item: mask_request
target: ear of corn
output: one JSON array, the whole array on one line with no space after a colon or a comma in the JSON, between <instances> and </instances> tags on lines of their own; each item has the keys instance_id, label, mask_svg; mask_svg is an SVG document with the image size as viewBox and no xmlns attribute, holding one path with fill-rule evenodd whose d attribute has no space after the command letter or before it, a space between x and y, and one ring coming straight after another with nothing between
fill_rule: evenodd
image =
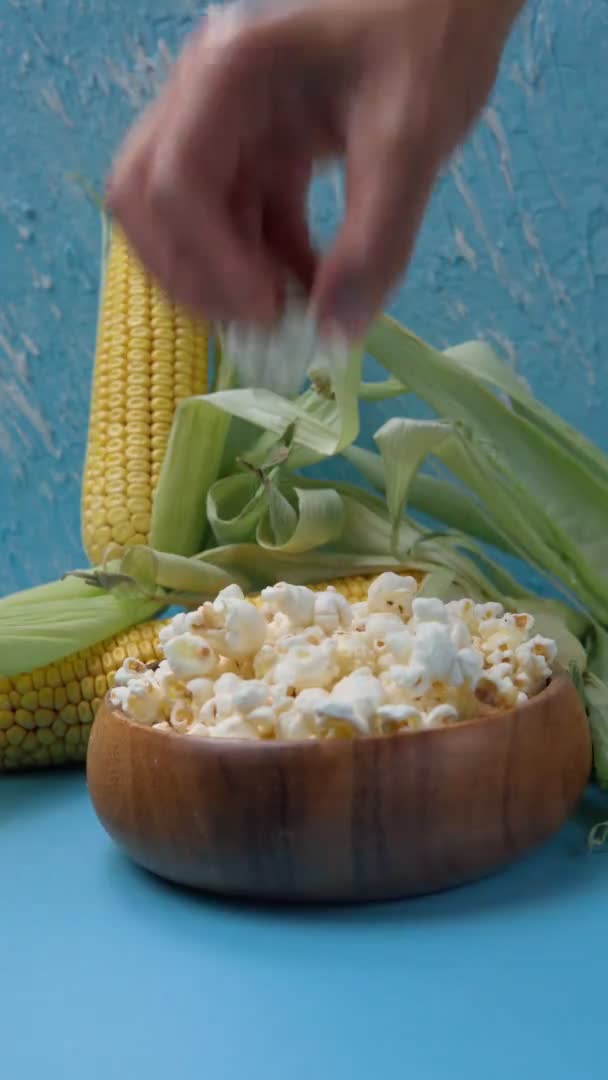
<instances>
[{"instance_id":1,"label":"ear of corn","mask_svg":"<svg viewBox=\"0 0 608 1080\"><path fill-rule=\"evenodd\" d=\"M122 230L112 226L106 250L92 390L88 440L82 491L82 530L84 546L92 565L101 563L108 545L142 544L148 541L153 497L166 449L175 410L180 401L207 389L208 326L169 302L130 250ZM84 761L91 724L99 703L113 683L114 673L128 654L148 662L159 658L156 641L160 623L149 621L54 663L22 674L0 676L0 770ZM19 595L10 599L16 610L24 611ZM66 582L60 588L70 591Z\"/></svg>"},{"instance_id":2,"label":"ear of corn","mask_svg":"<svg viewBox=\"0 0 608 1080\"><path fill-rule=\"evenodd\" d=\"M116 226L112 227L102 292L82 498L82 530L84 547L92 565L100 563L109 544L135 544L148 542L153 499L177 403L189 396L206 392L208 341L206 324L193 318L168 301L129 248L124 234Z\"/></svg>"},{"instance_id":3,"label":"ear of corn","mask_svg":"<svg viewBox=\"0 0 608 1080\"><path fill-rule=\"evenodd\" d=\"M162 658L157 638L164 621L150 621L74 654L55 664L10 678L0 676L0 771L83 762L85 758L92 722L103 697L113 686L115 673L128 655L149 664ZM353 603L367 595L369 577L358 576L334 580L333 585ZM324 582L312 589L327 588L328 583Z\"/></svg>"},{"instance_id":4,"label":"ear of corn","mask_svg":"<svg viewBox=\"0 0 608 1080\"><path fill-rule=\"evenodd\" d=\"M133 656L145 662L161 659L156 639L162 622L152 621L115 636L52 665L13 677L0 677L0 768L13 769L84 761L91 725L98 707L106 692L112 687L115 672L127 656Z\"/></svg>"}]
</instances>

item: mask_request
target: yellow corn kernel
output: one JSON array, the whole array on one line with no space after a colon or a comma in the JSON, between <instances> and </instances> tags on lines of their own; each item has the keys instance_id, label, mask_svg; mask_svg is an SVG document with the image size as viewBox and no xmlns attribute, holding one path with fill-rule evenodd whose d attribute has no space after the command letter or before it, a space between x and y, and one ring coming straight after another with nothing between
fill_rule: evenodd
<instances>
[{"instance_id":1,"label":"yellow corn kernel","mask_svg":"<svg viewBox=\"0 0 608 1080\"><path fill-rule=\"evenodd\" d=\"M83 761L91 725L98 707L114 680L114 673L128 654L146 662L162 659L158 643L158 633L162 622L145 623L70 656L57 664L0 680L0 770Z\"/></svg>"},{"instance_id":2,"label":"yellow corn kernel","mask_svg":"<svg viewBox=\"0 0 608 1080\"><path fill-rule=\"evenodd\" d=\"M100 563L109 544L146 543L148 538L152 498L167 444L175 408L182 398L205 392L207 385L208 327L168 301L156 283L147 275L118 227L113 226L101 305L91 400L89 431L83 482L81 517L84 547L93 565Z\"/></svg>"}]
</instances>

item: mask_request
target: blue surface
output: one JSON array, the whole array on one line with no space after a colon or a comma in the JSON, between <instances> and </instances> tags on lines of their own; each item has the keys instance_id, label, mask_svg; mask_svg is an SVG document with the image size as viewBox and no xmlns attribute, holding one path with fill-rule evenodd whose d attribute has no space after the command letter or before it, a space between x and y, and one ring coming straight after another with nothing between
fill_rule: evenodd
<instances>
[{"instance_id":1,"label":"blue surface","mask_svg":"<svg viewBox=\"0 0 608 1080\"><path fill-rule=\"evenodd\" d=\"M111 1075L159 1080L168 1076L222 1080L362 1080L411 1076L421 1080L542 1080L571 1080L605 1073L608 886L608 856L585 854L585 838L599 808L590 801L560 835L535 856L481 884L403 904L309 910L258 908L208 900L171 888L133 867L110 843L93 816L81 774L49 778L5 779L0 785L0 827L2 959L0 986L3 1075L12 1080L102 1080Z\"/></svg>"},{"instance_id":2,"label":"blue surface","mask_svg":"<svg viewBox=\"0 0 608 1080\"><path fill-rule=\"evenodd\" d=\"M9 1080L105 1080L112 1068L118 1077L212 1077L216 1080L459 1078L470 1080L566 1080L605 1073L608 858L584 854L588 825L608 813L608 801L589 807L553 843L506 874L463 890L402 905L313 912L264 911L187 897L136 871L114 850L92 816L81 774L0 779L0 1063ZM174 50L202 6L194 0L0 0L0 545L0 595L61 574L84 559L79 542L79 489L95 328L99 243L98 218L73 176L78 173L99 188L120 134L164 75L167 49ZM440 181L409 278L395 299L394 311L429 340L442 345L480 334L497 344L541 396L606 449L608 253L606 62L608 4L596 1L531 0L507 54L491 106L471 141ZM316 229L326 237L336 222L336 200L330 184L321 183L313 200ZM393 404L367 412L368 436Z\"/></svg>"}]
</instances>

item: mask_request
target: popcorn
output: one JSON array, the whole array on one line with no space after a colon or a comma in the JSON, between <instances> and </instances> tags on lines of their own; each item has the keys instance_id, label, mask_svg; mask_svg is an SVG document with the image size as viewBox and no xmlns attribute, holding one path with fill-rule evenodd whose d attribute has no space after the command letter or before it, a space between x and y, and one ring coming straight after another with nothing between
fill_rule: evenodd
<instances>
[{"instance_id":1,"label":"popcorn","mask_svg":"<svg viewBox=\"0 0 608 1080\"><path fill-rule=\"evenodd\" d=\"M205 737L210 734L210 727L199 720L195 720L186 730L184 733L189 736ZM170 728L168 724L166 728Z\"/></svg>"},{"instance_id":2,"label":"popcorn","mask_svg":"<svg viewBox=\"0 0 608 1080\"><path fill-rule=\"evenodd\" d=\"M386 664L396 661L401 664L407 663L411 658L415 642L415 638L410 630L404 628L396 632L391 632L386 637L386 641L383 647L380 647L380 662L381 666L386 666Z\"/></svg>"},{"instance_id":3,"label":"popcorn","mask_svg":"<svg viewBox=\"0 0 608 1080\"><path fill-rule=\"evenodd\" d=\"M280 713L278 719L278 734L280 738L291 739L311 738L315 735L316 723L318 711L329 699L328 691L318 688L310 688L301 691L291 703L291 708Z\"/></svg>"},{"instance_id":4,"label":"popcorn","mask_svg":"<svg viewBox=\"0 0 608 1080\"><path fill-rule=\"evenodd\" d=\"M295 586L280 582L274 586L265 588L261 594L265 609L273 614L280 613L284 615L290 625L296 627L300 626L305 627L312 625L315 607L315 593L310 589L304 586Z\"/></svg>"},{"instance_id":5,"label":"popcorn","mask_svg":"<svg viewBox=\"0 0 608 1080\"><path fill-rule=\"evenodd\" d=\"M246 715L269 705L272 699L267 685L260 681L252 680L243 680L242 684L233 695L233 702L235 710L240 713Z\"/></svg>"},{"instance_id":6,"label":"popcorn","mask_svg":"<svg viewBox=\"0 0 608 1080\"><path fill-rule=\"evenodd\" d=\"M384 689L379 679L373 676L369 669L361 668L336 683L327 702L317 709L317 726L322 729L327 727L328 721L339 720L361 734L371 734L373 727L373 720L384 701Z\"/></svg>"},{"instance_id":7,"label":"popcorn","mask_svg":"<svg viewBox=\"0 0 608 1080\"><path fill-rule=\"evenodd\" d=\"M157 667L155 673L155 679L162 691L168 701L174 701L183 696L187 693L184 681L176 676L168 661L165 658Z\"/></svg>"},{"instance_id":8,"label":"popcorn","mask_svg":"<svg viewBox=\"0 0 608 1080\"><path fill-rule=\"evenodd\" d=\"M336 657L341 674L345 675L357 668L374 665L376 653L373 644L364 633L355 631L347 631L336 636Z\"/></svg>"},{"instance_id":9,"label":"popcorn","mask_svg":"<svg viewBox=\"0 0 608 1080\"><path fill-rule=\"evenodd\" d=\"M258 737L254 726L244 718L238 715L232 715L224 718L214 725L209 728L209 736L216 738L254 739Z\"/></svg>"},{"instance_id":10,"label":"popcorn","mask_svg":"<svg viewBox=\"0 0 608 1080\"><path fill-rule=\"evenodd\" d=\"M170 713L169 722L171 728L181 734L185 733L195 720L194 711L191 700L180 698L174 703Z\"/></svg>"},{"instance_id":11,"label":"popcorn","mask_svg":"<svg viewBox=\"0 0 608 1080\"><path fill-rule=\"evenodd\" d=\"M392 572L387 572L382 574L372 582L368 590L368 602L369 612L385 612L397 614L403 618L409 618L412 610L412 602L417 590L417 582L413 577L399 575Z\"/></svg>"},{"instance_id":12,"label":"popcorn","mask_svg":"<svg viewBox=\"0 0 608 1080\"><path fill-rule=\"evenodd\" d=\"M403 631L404 627L403 621L398 614L386 613L371 613L367 619L366 626L364 631L369 639L375 640L376 643L384 643L389 636Z\"/></svg>"},{"instance_id":13,"label":"popcorn","mask_svg":"<svg viewBox=\"0 0 608 1080\"><path fill-rule=\"evenodd\" d=\"M460 619L454 619L449 622L449 631L451 640L454 646L459 650L469 648L472 643L472 638L471 633L465 621Z\"/></svg>"},{"instance_id":14,"label":"popcorn","mask_svg":"<svg viewBox=\"0 0 608 1080\"><path fill-rule=\"evenodd\" d=\"M315 625L321 628L328 636L340 629L348 629L352 622L352 613L348 600L331 587L326 590L315 595L313 619Z\"/></svg>"},{"instance_id":15,"label":"popcorn","mask_svg":"<svg viewBox=\"0 0 608 1080\"><path fill-rule=\"evenodd\" d=\"M485 670L478 680L476 688L476 697L485 704L495 708L509 708L522 703L523 700L527 700L526 696L522 699L521 692L513 681L513 668L511 664L504 662Z\"/></svg>"},{"instance_id":16,"label":"popcorn","mask_svg":"<svg viewBox=\"0 0 608 1080\"><path fill-rule=\"evenodd\" d=\"M433 598L416 598L412 604L412 618L418 623L424 622L447 623L448 619L447 613L444 605L441 600Z\"/></svg>"},{"instance_id":17,"label":"popcorn","mask_svg":"<svg viewBox=\"0 0 608 1080\"><path fill-rule=\"evenodd\" d=\"M364 628L369 614L369 606L367 601L358 601L351 605L351 611L353 622L357 628Z\"/></svg>"},{"instance_id":18,"label":"popcorn","mask_svg":"<svg viewBox=\"0 0 608 1080\"><path fill-rule=\"evenodd\" d=\"M445 604L437 598L417 597L415 578L389 572L381 575L369 586L368 599L351 605L333 586L319 592L282 582L263 590L260 608L246 599L238 585L231 585L193 612L178 614L160 630L159 639L165 657L155 668L128 657L116 674L110 701L134 720L157 729L202 738L273 739L346 738L433 729L478 716L483 708L506 709L525 702L549 681L557 652L555 642L536 634L531 614L506 612L499 603L478 604L467 598Z\"/></svg>"},{"instance_id":19,"label":"popcorn","mask_svg":"<svg viewBox=\"0 0 608 1080\"><path fill-rule=\"evenodd\" d=\"M504 614L504 610L503 606L497 603L487 603L483 604L476 604L474 607L474 614L479 623L490 620L499 620Z\"/></svg>"},{"instance_id":20,"label":"popcorn","mask_svg":"<svg viewBox=\"0 0 608 1080\"><path fill-rule=\"evenodd\" d=\"M224 656L237 659L253 656L265 642L266 634L266 619L254 606L243 599L230 597L222 602L222 608L216 608L217 600L214 605L215 612L221 615L223 624L220 628L209 631L209 639Z\"/></svg>"},{"instance_id":21,"label":"popcorn","mask_svg":"<svg viewBox=\"0 0 608 1080\"><path fill-rule=\"evenodd\" d=\"M416 729L420 724L421 719L421 714L419 710L411 705L401 704L386 704L380 706L377 711L377 716L378 726L382 734L401 730L404 728Z\"/></svg>"},{"instance_id":22,"label":"popcorn","mask_svg":"<svg viewBox=\"0 0 608 1080\"><path fill-rule=\"evenodd\" d=\"M268 677L272 681L298 690L317 687L328 688L338 676L340 671L337 659L337 648L334 640L327 639L317 646L303 640L294 645L284 654L280 656Z\"/></svg>"},{"instance_id":23,"label":"popcorn","mask_svg":"<svg viewBox=\"0 0 608 1080\"><path fill-rule=\"evenodd\" d=\"M531 632L534 627L535 623L534 617L530 614L522 613L512 614L514 613L506 613L503 617L503 621L506 627L518 631L522 638Z\"/></svg>"},{"instance_id":24,"label":"popcorn","mask_svg":"<svg viewBox=\"0 0 608 1080\"><path fill-rule=\"evenodd\" d=\"M411 662L413 666L423 670L430 682L440 681L455 685L462 681L462 674L457 663L458 651L453 644L447 624L434 621L420 623L416 630Z\"/></svg>"},{"instance_id":25,"label":"popcorn","mask_svg":"<svg viewBox=\"0 0 608 1080\"><path fill-rule=\"evenodd\" d=\"M451 704L441 704L430 710L424 717L422 723L422 728L427 729L441 727L458 719L458 712Z\"/></svg>"},{"instance_id":26,"label":"popcorn","mask_svg":"<svg viewBox=\"0 0 608 1080\"><path fill-rule=\"evenodd\" d=\"M166 718L165 698L159 686L153 677L152 673L146 673L144 677L131 679L126 686L115 687L110 692L110 701L113 706L121 709L133 719L142 724L150 726Z\"/></svg>"},{"instance_id":27,"label":"popcorn","mask_svg":"<svg viewBox=\"0 0 608 1080\"><path fill-rule=\"evenodd\" d=\"M475 603L470 599L464 598L458 600L450 601L445 605L448 618L448 622L461 621L466 625L471 633L478 626L478 620L475 614Z\"/></svg>"},{"instance_id":28,"label":"popcorn","mask_svg":"<svg viewBox=\"0 0 608 1080\"><path fill-rule=\"evenodd\" d=\"M175 676L180 679L187 680L202 676L209 676L215 672L217 665L217 653L203 637L187 631L178 636L166 640L163 646L165 657Z\"/></svg>"},{"instance_id":29,"label":"popcorn","mask_svg":"<svg viewBox=\"0 0 608 1080\"><path fill-rule=\"evenodd\" d=\"M225 717L230 715L236 711L236 697L244 685L244 681L239 676L232 673L226 673L219 678L215 683L214 690L214 696L212 700L215 704L215 710L217 715L221 717ZM203 708L201 713L210 706L210 701Z\"/></svg>"},{"instance_id":30,"label":"popcorn","mask_svg":"<svg viewBox=\"0 0 608 1080\"><path fill-rule=\"evenodd\" d=\"M191 696L194 709L198 711L214 696L214 683L212 679L206 678L197 678L189 681L185 686Z\"/></svg>"},{"instance_id":31,"label":"popcorn","mask_svg":"<svg viewBox=\"0 0 608 1080\"><path fill-rule=\"evenodd\" d=\"M146 671L146 665L138 659L128 657L123 662L120 668L115 672L114 679L114 687L125 687L133 680L142 676Z\"/></svg>"}]
</instances>

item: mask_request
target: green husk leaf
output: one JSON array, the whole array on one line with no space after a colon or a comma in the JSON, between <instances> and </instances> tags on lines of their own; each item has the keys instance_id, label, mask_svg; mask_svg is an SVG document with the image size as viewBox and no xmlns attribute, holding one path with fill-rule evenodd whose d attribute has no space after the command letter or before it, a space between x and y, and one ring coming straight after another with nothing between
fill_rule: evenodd
<instances>
[{"instance_id":1,"label":"green husk leaf","mask_svg":"<svg viewBox=\"0 0 608 1080\"><path fill-rule=\"evenodd\" d=\"M309 454L322 459L337 453L356 438L358 431L358 390L360 379L361 356L360 352L352 355L348 363L336 368L333 382L335 399L323 399L312 391L308 391L292 402L269 391L251 389L231 390L219 392L208 399L214 406L251 423L268 433L266 440L268 449L272 444L271 436L282 438L290 426L294 426L293 443Z\"/></svg>"},{"instance_id":2,"label":"green husk leaf","mask_svg":"<svg viewBox=\"0 0 608 1080\"><path fill-rule=\"evenodd\" d=\"M397 379L390 378L385 380L373 382L362 382L360 386L359 397L360 401L376 402L380 402L403 396L408 392L407 388Z\"/></svg>"},{"instance_id":3,"label":"green husk leaf","mask_svg":"<svg viewBox=\"0 0 608 1080\"><path fill-rule=\"evenodd\" d=\"M459 437L449 440L437 450L437 457L481 499L485 507L490 507L497 528L503 536L511 537L512 552L562 583L572 592L584 592L585 600L593 606L595 599L579 578L575 565L566 558L569 545L567 539L560 536L538 502L530 496L527 489L512 475L504 472L491 447L477 445L469 433L461 431Z\"/></svg>"},{"instance_id":4,"label":"green husk leaf","mask_svg":"<svg viewBox=\"0 0 608 1080\"><path fill-rule=\"evenodd\" d=\"M193 590L206 599L215 597L220 590L233 583L234 577L225 573L222 569L206 563L197 561L190 565L186 565L189 561L180 556L171 553L157 552L148 546L140 545L127 549L121 563L121 570L149 592L162 598L163 594L159 589L175 593L189 593Z\"/></svg>"},{"instance_id":5,"label":"green husk leaf","mask_svg":"<svg viewBox=\"0 0 608 1080\"><path fill-rule=\"evenodd\" d=\"M286 580L295 584L309 584L357 574L371 574L399 567L394 559L377 554L338 552L287 552L280 549L268 549L252 543L231 545L208 549L193 558L171 555L173 580L179 581L179 589L166 588L163 597L165 607L175 604L193 606L217 594L218 588L233 582L239 584L245 592L255 592L267 585ZM140 566L143 586L149 588L149 565L157 567L158 579L156 583L159 590L168 579L166 573L165 553L151 552ZM221 584L216 578L214 590L209 587L218 571L222 572ZM131 564L131 570L138 576L138 566Z\"/></svg>"},{"instance_id":6,"label":"green husk leaf","mask_svg":"<svg viewBox=\"0 0 608 1080\"><path fill-rule=\"evenodd\" d=\"M424 580L418 591L418 596L425 598L434 598L443 600L445 602L453 596L454 587L456 582L456 575L454 571L447 568L440 568L429 573Z\"/></svg>"},{"instance_id":7,"label":"green husk leaf","mask_svg":"<svg viewBox=\"0 0 608 1080\"><path fill-rule=\"evenodd\" d=\"M207 528L206 500L209 489L218 477L231 416L211 403L219 394L207 397L189 398L181 402L177 408L154 499L150 535L150 545L159 550L186 556L194 554L203 547Z\"/></svg>"},{"instance_id":8,"label":"green husk leaf","mask_svg":"<svg viewBox=\"0 0 608 1080\"><path fill-rule=\"evenodd\" d=\"M313 423L321 428L331 440L328 450L320 448L317 442L311 441L306 432L296 423L288 460L291 469L298 469L318 463L328 456L338 453L356 439L359 428L359 414L358 399L361 380L362 349L354 349L349 356L339 355L326 362L322 356L318 357L319 369L311 374L312 383L294 403ZM276 442L276 434L271 430L262 435L254 449L257 461L264 457Z\"/></svg>"},{"instance_id":9,"label":"green husk leaf","mask_svg":"<svg viewBox=\"0 0 608 1080\"><path fill-rule=\"evenodd\" d=\"M355 485L337 484L334 489L341 495L344 515L342 533L337 542L340 550L347 552L363 552L371 556L376 553L395 558L393 548L393 529L384 500L360 490ZM399 529L397 538L399 551L407 555L411 552L422 536L421 532L411 521L403 520L399 524Z\"/></svg>"},{"instance_id":10,"label":"green husk leaf","mask_svg":"<svg viewBox=\"0 0 608 1080\"><path fill-rule=\"evenodd\" d=\"M565 552L565 565L569 564L589 593L595 597L594 609L599 616L604 614L608 605L608 583L605 572L608 556L608 506L603 483L579 465L575 459L529 420L515 413L461 365L426 345L386 316L371 331L369 346L372 352L388 370L428 403L442 418L465 424L481 442L493 447L506 475L525 478L531 500L537 502L546 522L552 524L546 535L548 546L558 541ZM494 506L485 507L493 512Z\"/></svg>"},{"instance_id":11,"label":"green husk leaf","mask_svg":"<svg viewBox=\"0 0 608 1080\"><path fill-rule=\"evenodd\" d=\"M608 498L608 458L587 438L532 395L520 377L496 353L486 342L472 341L449 348L443 354L500 392L506 394L514 411L529 420L570 453L599 480L604 483Z\"/></svg>"},{"instance_id":12,"label":"green husk leaf","mask_svg":"<svg viewBox=\"0 0 608 1080\"><path fill-rule=\"evenodd\" d=\"M415 420L395 417L389 420L376 432L374 439L379 448L384 466L386 498L392 526L392 543L395 556L400 557L397 549L399 524L404 512L412 479L427 456L438 448L451 432L451 426L435 421Z\"/></svg>"},{"instance_id":13,"label":"green husk leaf","mask_svg":"<svg viewBox=\"0 0 608 1080\"><path fill-rule=\"evenodd\" d=\"M153 617L164 605L157 601L125 599L115 593L92 587L77 577L67 578L15 594L0 600L0 675L11 676L53 663L127 629L140 622Z\"/></svg>"},{"instance_id":14,"label":"green husk leaf","mask_svg":"<svg viewBox=\"0 0 608 1080\"><path fill-rule=\"evenodd\" d=\"M257 540L261 544L261 536L266 535L270 547L285 547L293 537L298 525L298 513L285 494L281 491L279 483L270 479L267 484L268 504L268 509L257 530ZM317 545L314 543L306 548Z\"/></svg>"},{"instance_id":15,"label":"green husk leaf","mask_svg":"<svg viewBox=\"0 0 608 1080\"><path fill-rule=\"evenodd\" d=\"M519 554L505 533L498 528L483 506L467 489L445 480L424 474L418 473L414 478L410 487L409 500L411 506L444 524L448 528L467 533L482 543L488 544L509 555Z\"/></svg>"},{"instance_id":16,"label":"green husk leaf","mask_svg":"<svg viewBox=\"0 0 608 1080\"><path fill-rule=\"evenodd\" d=\"M221 545L245 542L254 539L257 526L268 504L268 495L259 475L252 472L243 472L224 477L213 484L208 493L207 502L207 516L217 544Z\"/></svg>"},{"instance_id":17,"label":"green husk leaf","mask_svg":"<svg viewBox=\"0 0 608 1080\"><path fill-rule=\"evenodd\" d=\"M261 547L269 551L297 554L315 551L338 540L342 533L344 521L344 510L343 501L338 491L328 488L313 489L295 485L292 492L295 508L273 484L272 491L274 497L279 496L286 502L294 517L288 518L286 514L280 533L277 527L277 521L272 521L272 504L258 527L257 540Z\"/></svg>"},{"instance_id":18,"label":"green husk leaf","mask_svg":"<svg viewBox=\"0 0 608 1080\"><path fill-rule=\"evenodd\" d=\"M509 540L496 526L483 507L466 488L458 486L454 483L418 472L412 479L409 487L408 501L411 506L442 523L451 529L467 533L477 539L509 554L517 554ZM385 492L385 471L381 455L354 445L342 451L342 457L357 468L367 482L381 492Z\"/></svg>"}]
</instances>

